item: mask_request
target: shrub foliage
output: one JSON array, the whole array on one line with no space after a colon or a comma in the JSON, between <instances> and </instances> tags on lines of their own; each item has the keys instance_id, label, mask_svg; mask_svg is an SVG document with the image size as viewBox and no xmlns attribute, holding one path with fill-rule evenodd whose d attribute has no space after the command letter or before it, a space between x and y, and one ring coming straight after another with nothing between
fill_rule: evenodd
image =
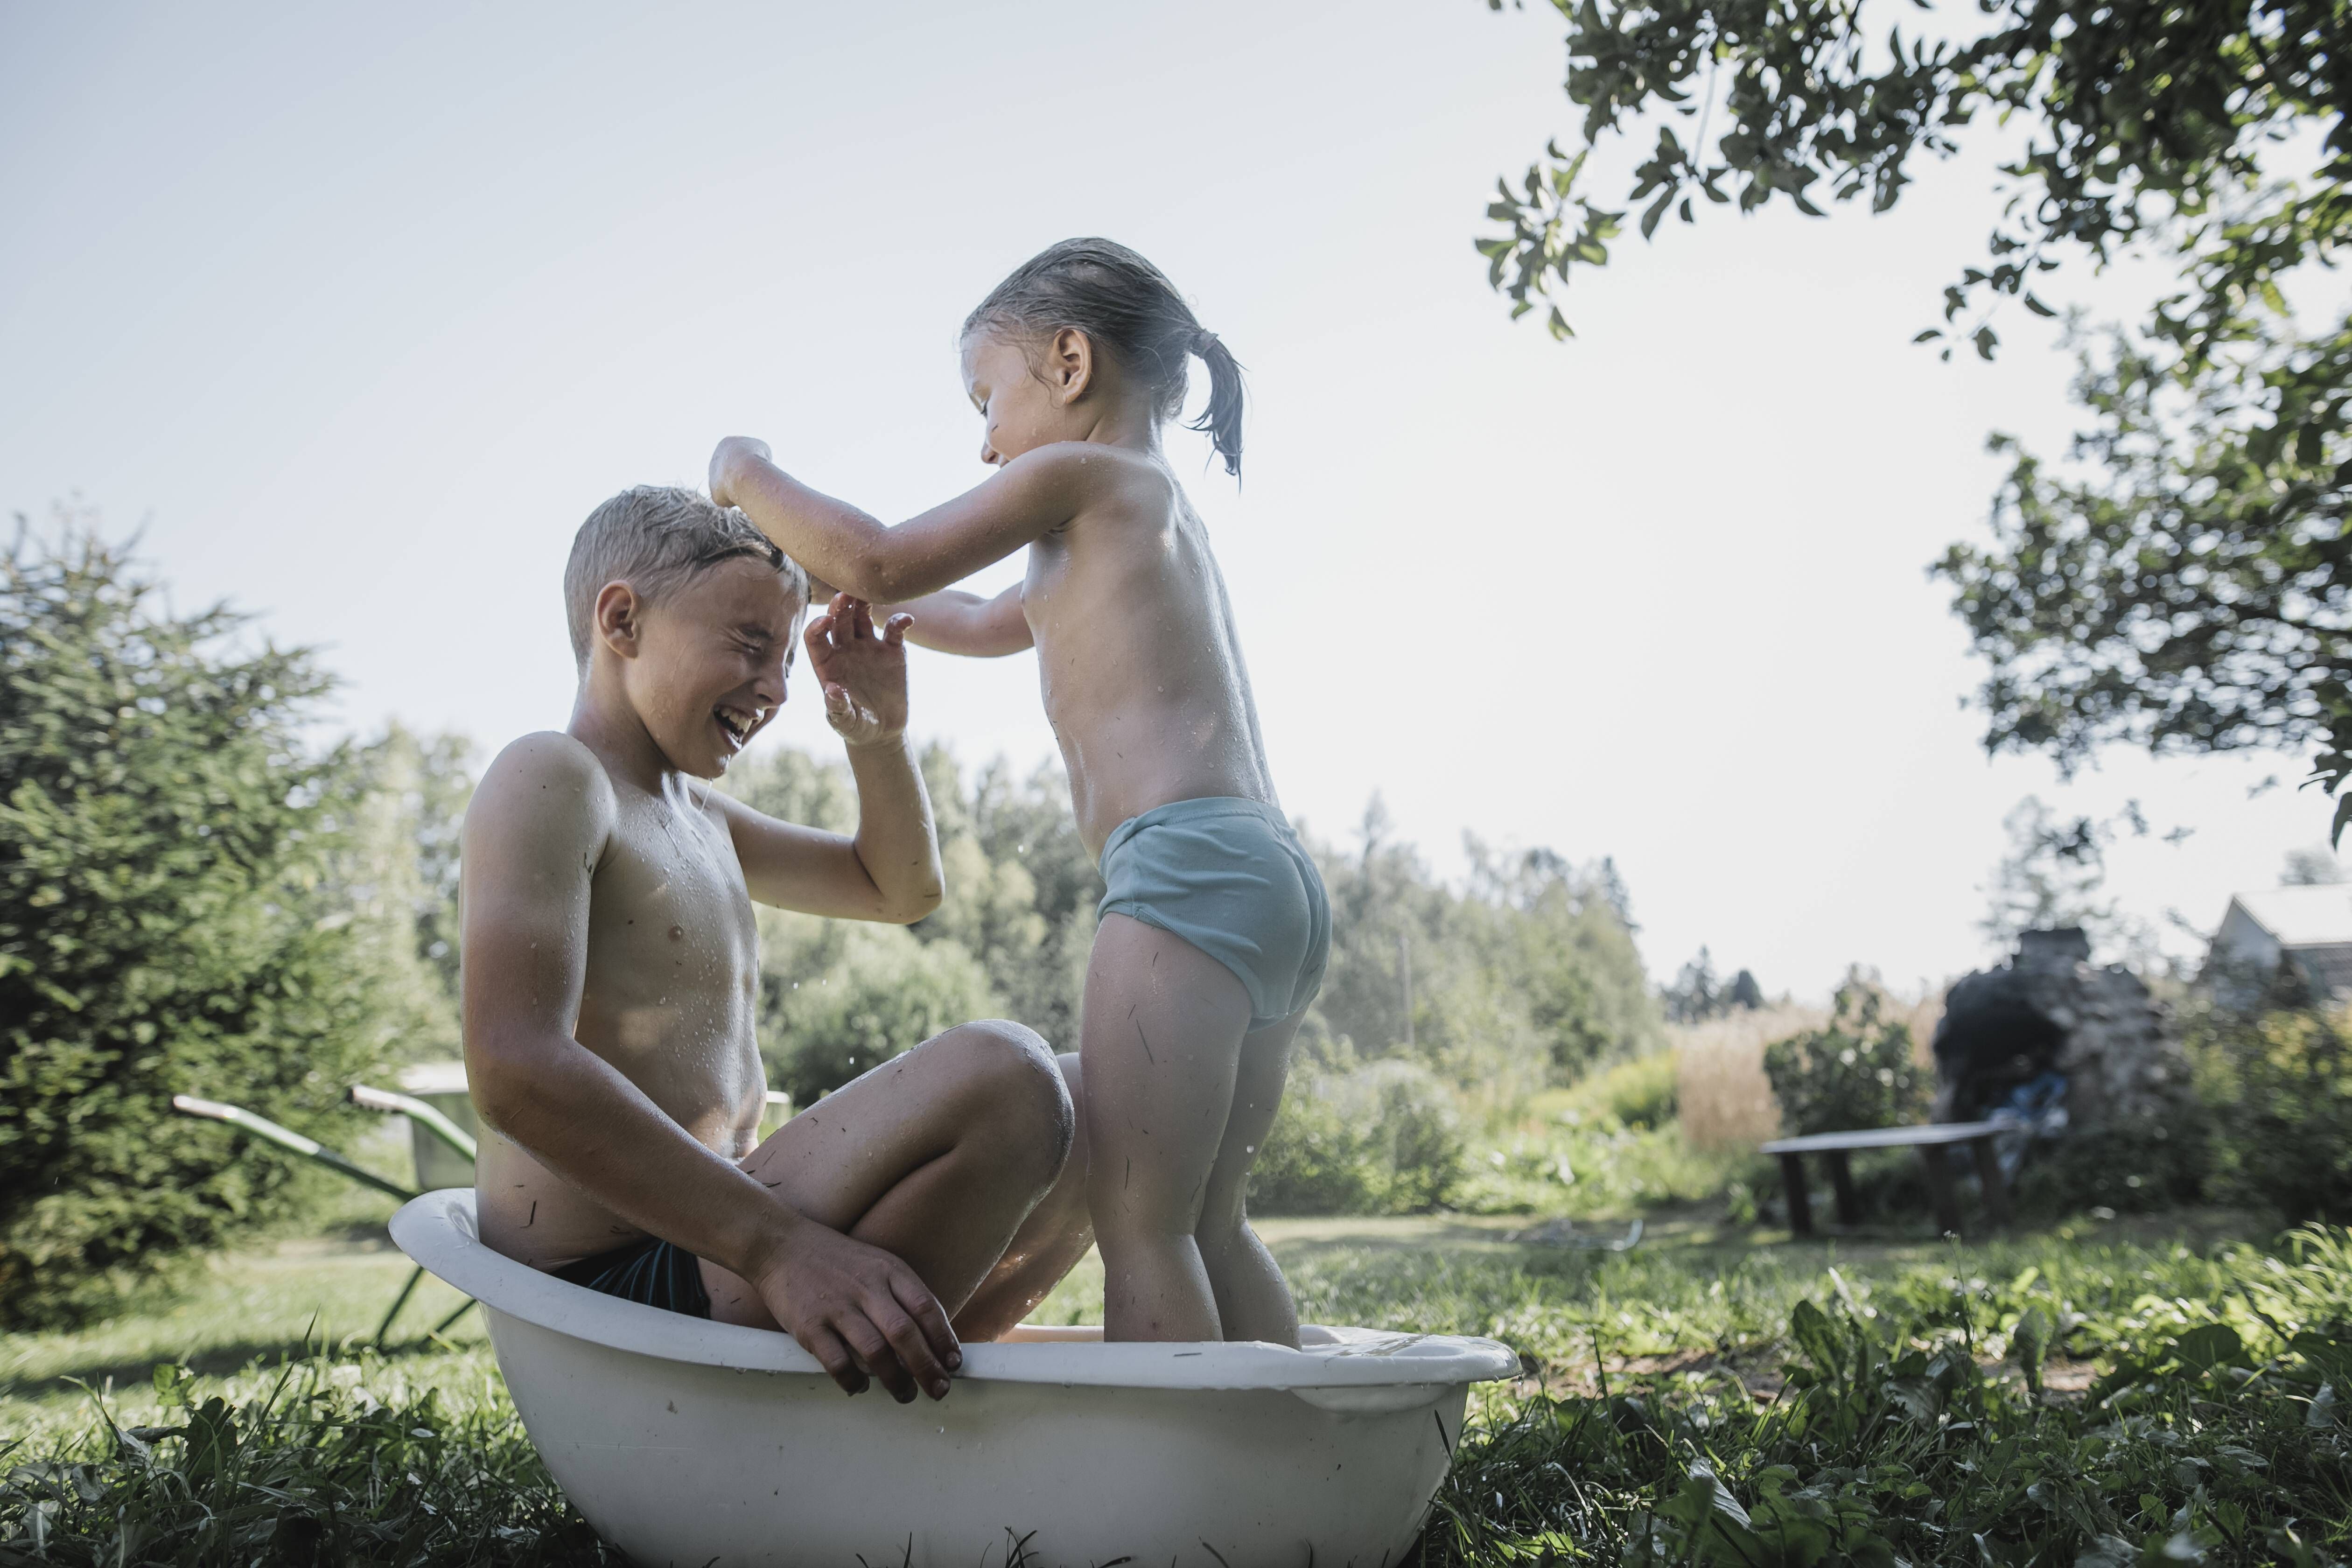
<instances>
[{"instance_id":1,"label":"shrub foliage","mask_svg":"<svg viewBox=\"0 0 2352 1568\"><path fill-rule=\"evenodd\" d=\"M2215 1177L2224 1194L2276 1208L2291 1221L2352 1219L2352 1016L2340 1010L2305 1009L2242 1015L2214 1007L2193 1019L2189 1041L2205 1081L2200 1087L2217 1125Z\"/></svg>"},{"instance_id":2,"label":"shrub foliage","mask_svg":"<svg viewBox=\"0 0 2352 1568\"><path fill-rule=\"evenodd\" d=\"M1294 1075L1274 1127L1251 1172L1249 1204L1254 1212L1285 1215L1421 1213L1445 1204L1465 1179L1465 1143L1446 1087L1426 1068L1407 1059L1390 1058L1341 1073L1312 1071Z\"/></svg>"},{"instance_id":3,"label":"shrub foliage","mask_svg":"<svg viewBox=\"0 0 2352 1568\"><path fill-rule=\"evenodd\" d=\"M313 1134L328 1130L344 1084L383 1045L357 928L326 917L336 846L349 814L347 753L305 754L299 726L329 682L304 651L236 646L240 618L223 607L174 616L120 550L70 521L50 540L21 531L0 564L0 1321L16 1325L70 1315L114 1281L269 1215L288 1195L286 1163L243 1159L227 1131L173 1121L167 1103L177 1091L230 1099Z\"/></svg>"},{"instance_id":4,"label":"shrub foliage","mask_svg":"<svg viewBox=\"0 0 2352 1568\"><path fill-rule=\"evenodd\" d=\"M1851 978L1837 991L1831 1021L1821 1029L1803 1032L1768 1046L1763 1062L1789 1133L1798 1135L1899 1125L1916 1119L1926 1108L1928 1097L1927 1072L1915 1061L1910 1029L1903 1021L1882 1017L1885 999L1875 988Z\"/></svg>"}]
</instances>

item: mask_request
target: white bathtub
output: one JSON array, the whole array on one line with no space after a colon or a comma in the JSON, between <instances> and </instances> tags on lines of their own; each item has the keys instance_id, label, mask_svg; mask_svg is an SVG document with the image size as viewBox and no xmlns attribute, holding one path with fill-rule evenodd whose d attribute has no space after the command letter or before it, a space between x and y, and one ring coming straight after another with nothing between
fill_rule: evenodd
<instances>
[{"instance_id":1,"label":"white bathtub","mask_svg":"<svg viewBox=\"0 0 2352 1568\"><path fill-rule=\"evenodd\" d=\"M1408 1548L1444 1474L1472 1383L1513 1375L1517 1358L1495 1341L1308 1327L1300 1352L1264 1343L1101 1343L1097 1330L1020 1330L1010 1342L971 1345L949 1398L898 1406L877 1388L849 1399L788 1335L704 1321L615 1300L552 1279L479 1244L471 1190L443 1190L411 1201L391 1221L394 1239L417 1264L481 1301L499 1364L531 1440L564 1492L595 1527L645 1568L794 1564L878 1568L1085 1568L1121 1559L1201 1568L1381 1568Z\"/></svg>"}]
</instances>

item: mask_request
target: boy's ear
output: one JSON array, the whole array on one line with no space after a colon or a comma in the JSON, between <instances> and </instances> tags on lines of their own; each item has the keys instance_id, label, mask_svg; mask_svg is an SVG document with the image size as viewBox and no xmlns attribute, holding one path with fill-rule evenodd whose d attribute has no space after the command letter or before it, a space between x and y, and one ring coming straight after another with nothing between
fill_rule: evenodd
<instances>
[{"instance_id":1,"label":"boy's ear","mask_svg":"<svg viewBox=\"0 0 2352 1568\"><path fill-rule=\"evenodd\" d=\"M594 605L594 624L598 639L624 658L635 658L640 651L644 603L626 581L610 582L600 590Z\"/></svg>"},{"instance_id":2,"label":"boy's ear","mask_svg":"<svg viewBox=\"0 0 2352 1568\"><path fill-rule=\"evenodd\" d=\"M1077 400L1090 386L1094 367L1094 347L1087 333L1076 328L1058 329L1047 347L1045 367L1045 379L1057 403L1066 405Z\"/></svg>"}]
</instances>

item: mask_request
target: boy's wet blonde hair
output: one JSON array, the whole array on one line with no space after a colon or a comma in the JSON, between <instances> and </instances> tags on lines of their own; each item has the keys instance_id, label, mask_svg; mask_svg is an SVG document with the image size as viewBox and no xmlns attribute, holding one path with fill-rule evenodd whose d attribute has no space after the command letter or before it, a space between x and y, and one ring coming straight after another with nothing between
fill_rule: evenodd
<instances>
[{"instance_id":1,"label":"boy's wet blonde hair","mask_svg":"<svg viewBox=\"0 0 2352 1568\"><path fill-rule=\"evenodd\" d=\"M668 595L698 572L731 558L747 557L770 563L805 605L810 591L806 574L738 510L720 507L701 493L679 487L643 486L626 490L595 508L576 533L563 579L569 633L578 665L584 669L593 637L595 600L605 584L625 580L648 605Z\"/></svg>"}]
</instances>

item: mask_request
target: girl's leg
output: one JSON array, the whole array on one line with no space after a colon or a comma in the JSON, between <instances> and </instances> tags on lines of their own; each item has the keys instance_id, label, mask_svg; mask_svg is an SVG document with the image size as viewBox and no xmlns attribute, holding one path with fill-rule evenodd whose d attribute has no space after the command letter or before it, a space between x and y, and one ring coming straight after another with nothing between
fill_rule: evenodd
<instances>
[{"instance_id":1,"label":"girl's leg","mask_svg":"<svg viewBox=\"0 0 2352 1568\"><path fill-rule=\"evenodd\" d=\"M974 1343L995 1339L1024 1320L1094 1244L1087 1193L1087 1148L1080 1057L1073 1051L1055 1058L1077 1115L1076 1131L1060 1175L1013 1236L995 1267L952 1321L959 1338Z\"/></svg>"},{"instance_id":2,"label":"girl's leg","mask_svg":"<svg viewBox=\"0 0 2352 1568\"><path fill-rule=\"evenodd\" d=\"M1251 1003L1231 971L1183 940L1121 913L1104 917L1092 949L1084 995L1081 1051L1087 1105L1089 1205L1105 1268L1105 1339L1114 1341L1213 1341L1223 1337L1213 1289L1195 1235L1211 1174L1223 1142Z\"/></svg>"},{"instance_id":3,"label":"girl's leg","mask_svg":"<svg viewBox=\"0 0 2352 1568\"><path fill-rule=\"evenodd\" d=\"M1305 1009L1244 1037L1224 1137L1212 1171L1196 1234L1226 1340L1258 1340L1297 1348L1298 1336L1296 1304L1279 1268L1246 1221L1244 1205L1249 1171L1272 1128L1284 1089L1292 1045Z\"/></svg>"}]
</instances>

